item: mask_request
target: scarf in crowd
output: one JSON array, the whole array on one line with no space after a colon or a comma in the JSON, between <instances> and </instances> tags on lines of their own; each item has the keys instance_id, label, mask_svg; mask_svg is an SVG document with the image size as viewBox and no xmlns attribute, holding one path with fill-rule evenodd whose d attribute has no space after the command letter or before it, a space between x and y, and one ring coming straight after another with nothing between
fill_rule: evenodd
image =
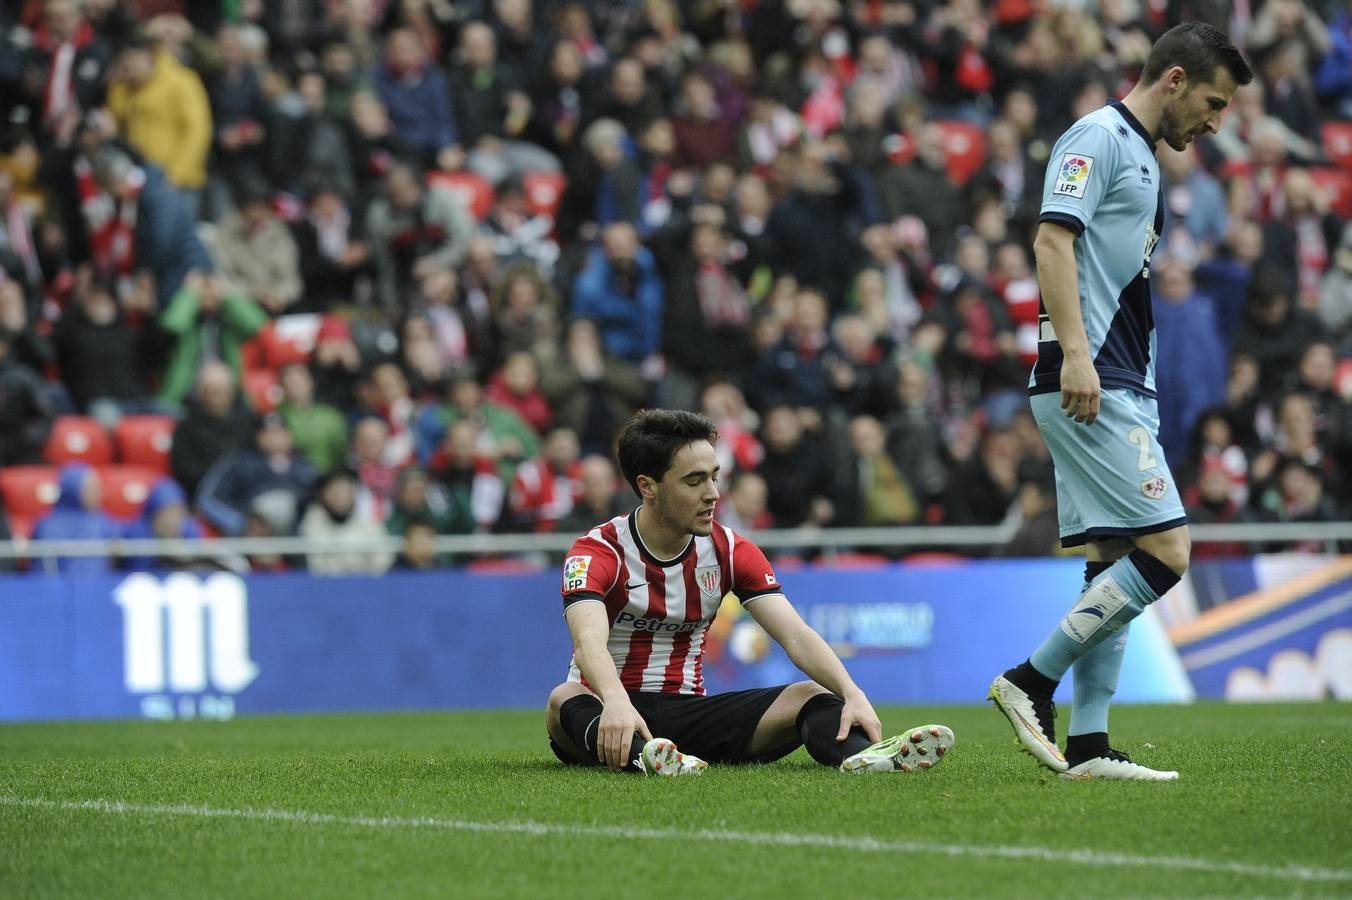
<instances>
[{"instance_id":1,"label":"scarf in crowd","mask_svg":"<svg viewBox=\"0 0 1352 900\"><path fill-rule=\"evenodd\" d=\"M121 201L101 189L95 178L89 161L82 157L74 163L74 169L79 206L87 227L92 258L96 271L105 276L121 276L130 274L136 266L135 232L137 209L136 197Z\"/></svg>"},{"instance_id":2,"label":"scarf in crowd","mask_svg":"<svg viewBox=\"0 0 1352 900\"><path fill-rule=\"evenodd\" d=\"M737 328L746 326L750 319L750 305L742 287L730 274L724 266L716 262L708 262L701 265L696 276L695 289L704 323L712 328Z\"/></svg>"},{"instance_id":3,"label":"scarf in crowd","mask_svg":"<svg viewBox=\"0 0 1352 900\"><path fill-rule=\"evenodd\" d=\"M72 107L78 107L73 78L74 64L78 51L89 45L94 40L94 32L88 22L82 22L69 40L59 42L45 27L38 28L34 36L35 45L43 50L52 54L52 62L44 92L43 123L50 127L55 126Z\"/></svg>"}]
</instances>

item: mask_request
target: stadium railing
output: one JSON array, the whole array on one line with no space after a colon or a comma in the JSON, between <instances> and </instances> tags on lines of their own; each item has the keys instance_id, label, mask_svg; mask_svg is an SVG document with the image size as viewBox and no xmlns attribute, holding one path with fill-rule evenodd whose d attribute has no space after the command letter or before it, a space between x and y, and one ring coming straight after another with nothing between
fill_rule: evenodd
<instances>
[{"instance_id":1,"label":"stadium railing","mask_svg":"<svg viewBox=\"0 0 1352 900\"><path fill-rule=\"evenodd\" d=\"M359 541L335 541L300 537L102 540L13 540L0 542L0 559L50 561L60 557L123 557L208 558L243 557L255 554L304 556L386 551L397 553L403 546L402 537L391 536ZM1017 523L992 526L956 526L822 529L816 528L780 529L749 532L747 536L766 550L795 552L814 551L829 561L841 553L865 550L958 552L1001 547L1013 537ZM1194 544L1231 543L1267 544L1296 542L1326 545L1328 552L1337 552L1339 542L1352 542L1352 521L1324 523L1252 523L1192 526L1191 533ZM438 537L435 543L438 554L489 557L566 552L576 537L569 534L475 534Z\"/></svg>"}]
</instances>

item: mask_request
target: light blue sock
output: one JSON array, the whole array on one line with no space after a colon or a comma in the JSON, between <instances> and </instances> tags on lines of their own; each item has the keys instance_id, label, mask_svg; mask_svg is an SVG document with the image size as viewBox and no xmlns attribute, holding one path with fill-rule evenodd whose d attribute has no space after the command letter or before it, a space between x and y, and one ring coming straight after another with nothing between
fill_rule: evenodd
<instances>
[{"instance_id":1,"label":"light blue sock","mask_svg":"<svg viewBox=\"0 0 1352 900\"><path fill-rule=\"evenodd\" d=\"M1052 680L1059 681L1072 664L1132 620L1160 596L1151 586L1129 555L1120 559L1099 576L1029 659L1033 667Z\"/></svg>"},{"instance_id":2,"label":"light blue sock","mask_svg":"<svg viewBox=\"0 0 1352 900\"><path fill-rule=\"evenodd\" d=\"M1072 667L1074 688L1071 720L1068 734L1077 735L1108 731L1109 705L1117 687L1122 666L1130 626L1126 623L1113 637L1104 640L1087 653L1075 661Z\"/></svg>"}]
</instances>

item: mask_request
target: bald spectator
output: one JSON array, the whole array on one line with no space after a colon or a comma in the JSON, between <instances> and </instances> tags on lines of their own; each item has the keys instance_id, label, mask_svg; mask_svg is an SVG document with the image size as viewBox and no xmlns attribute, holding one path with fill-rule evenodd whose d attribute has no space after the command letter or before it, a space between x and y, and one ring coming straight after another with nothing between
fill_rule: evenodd
<instances>
[{"instance_id":1,"label":"bald spectator","mask_svg":"<svg viewBox=\"0 0 1352 900\"><path fill-rule=\"evenodd\" d=\"M542 148L522 140L531 119L531 102L518 80L525 72L514 72L498 60L497 36L488 25L479 21L472 21L461 27L456 64L452 66L449 82L453 108L461 144L469 152L467 167L496 185L530 171L557 171L560 167L558 160Z\"/></svg>"},{"instance_id":2,"label":"bald spectator","mask_svg":"<svg viewBox=\"0 0 1352 900\"><path fill-rule=\"evenodd\" d=\"M254 415L241 403L234 374L231 368L218 360L203 365L196 376L193 396L187 406L185 415L175 428L170 456L170 467L175 480L192 496L206 472L217 460L246 444L252 435Z\"/></svg>"}]
</instances>

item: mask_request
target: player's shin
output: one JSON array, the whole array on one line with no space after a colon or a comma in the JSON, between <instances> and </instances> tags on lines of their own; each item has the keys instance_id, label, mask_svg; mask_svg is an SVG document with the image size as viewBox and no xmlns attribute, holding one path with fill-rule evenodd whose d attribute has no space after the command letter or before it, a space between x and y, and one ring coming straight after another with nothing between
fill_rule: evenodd
<instances>
[{"instance_id":1,"label":"player's shin","mask_svg":"<svg viewBox=\"0 0 1352 900\"><path fill-rule=\"evenodd\" d=\"M1102 753L1108 746L1109 706L1119 680L1128 637L1129 626L1123 626L1113 638L1105 640L1075 662L1072 668L1074 685L1073 707L1066 748L1067 761L1072 765Z\"/></svg>"},{"instance_id":2,"label":"player's shin","mask_svg":"<svg viewBox=\"0 0 1352 900\"><path fill-rule=\"evenodd\" d=\"M801 739L810 756L820 764L837 767L848 757L870 746L871 742L859 726L853 726L843 741L837 741L844 701L833 693L816 694L807 700L798 713L796 724Z\"/></svg>"},{"instance_id":3,"label":"player's shin","mask_svg":"<svg viewBox=\"0 0 1352 900\"><path fill-rule=\"evenodd\" d=\"M1099 576L1030 658L1032 667L1052 681L1059 681L1076 660L1086 655L1111 635L1116 633L1179 581L1180 576L1157 558L1139 548L1114 563Z\"/></svg>"},{"instance_id":4,"label":"player's shin","mask_svg":"<svg viewBox=\"0 0 1352 900\"><path fill-rule=\"evenodd\" d=\"M591 694L583 694L569 699L562 704L559 711L560 723L576 747L584 753L590 762L600 764L598 732L603 706L600 700ZM641 757L644 741L643 736L636 732L631 739L625 771L642 772Z\"/></svg>"}]
</instances>

